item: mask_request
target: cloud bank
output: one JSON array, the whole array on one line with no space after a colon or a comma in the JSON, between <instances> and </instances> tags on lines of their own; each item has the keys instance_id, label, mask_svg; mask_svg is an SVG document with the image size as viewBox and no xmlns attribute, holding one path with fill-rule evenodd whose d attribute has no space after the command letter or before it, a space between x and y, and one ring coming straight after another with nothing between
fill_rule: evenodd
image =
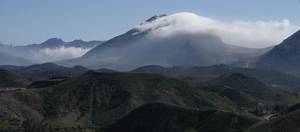
<instances>
[{"instance_id":1,"label":"cloud bank","mask_svg":"<svg viewBox=\"0 0 300 132\"><path fill-rule=\"evenodd\" d=\"M69 47L60 47L58 48L47 48L39 50L38 54L37 54L41 60L41 62L50 62L62 60L66 59L70 59L79 57L83 55L89 51L91 49L87 48Z\"/></svg>"},{"instance_id":2,"label":"cloud bank","mask_svg":"<svg viewBox=\"0 0 300 132\"><path fill-rule=\"evenodd\" d=\"M241 20L231 21L222 21L194 14L192 13L184 12L158 18L156 20L143 23L134 28L140 32L150 31L149 37L164 37L180 33L207 33L219 36L225 43L241 46L247 47L258 48L266 47L278 44L293 33L297 31L299 27L291 24L289 20L285 19L278 21L245 21Z\"/></svg>"}]
</instances>

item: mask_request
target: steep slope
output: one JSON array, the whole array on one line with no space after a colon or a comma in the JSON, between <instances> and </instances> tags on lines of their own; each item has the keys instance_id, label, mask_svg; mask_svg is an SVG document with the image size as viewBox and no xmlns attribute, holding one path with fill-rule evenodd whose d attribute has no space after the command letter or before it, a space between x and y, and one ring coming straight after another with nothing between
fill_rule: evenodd
<instances>
[{"instance_id":1,"label":"steep slope","mask_svg":"<svg viewBox=\"0 0 300 132\"><path fill-rule=\"evenodd\" d=\"M26 130L28 131L33 131L32 128L38 127L43 119L44 119L41 105L42 103L42 99L36 91L28 90L23 89L25 90L18 90L5 92L1 92L0 95L0 108L1 106L0 113L0 131L24 131L25 128L30 128Z\"/></svg>"},{"instance_id":2,"label":"steep slope","mask_svg":"<svg viewBox=\"0 0 300 132\"><path fill-rule=\"evenodd\" d=\"M199 111L201 110L188 109L171 105L157 103L152 104L144 105L136 109L113 124L104 130L106 132L118 132L122 131L131 132L154 132L194 132L198 131L209 132L220 132L218 131L227 132L239 132L244 131L252 125L257 121L256 119L243 116L236 115L231 113L220 112L212 110L206 111L205 110Z\"/></svg>"},{"instance_id":3,"label":"steep slope","mask_svg":"<svg viewBox=\"0 0 300 132\"><path fill-rule=\"evenodd\" d=\"M216 66L202 67L171 67L151 66L147 66L138 68L132 71L132 72L141 73L150 73L163 75L169 77L185 80L192 83L202 83L209 80L220 77L220 76L225 75L229 75L233 73L237 73L244 74L244 75L257 78L260 81L264 83L270 87L280 88L281 89L291 91L299 91L300 89L300 79L291 75L275 71L249 68L244 68L232 67L224 65L214 65Z\"/></svg>"},{"instance_id":4,"label":"steep slope","mask_svg":"<svg viewBox=\"0 0 300 132\"><path fill-rule=\"evenodd\" d=\"M180 13L169 16L163 15L154 17L139 25L127 32L110 40L99 46L93 49L80 58L72 60L61 62L58 64L71 65L82 65L91 68L99 69L100 68L110 68L120 70L126 70L136 68L145 65L180 66L193 66L198 65L203 66L224 63L229 63L244 58L262 54L263 50L244 48L227 44L226 44L217 36L210 34L198 31L188 30L184 28L192 23L186 20L186 17L193 17L199 24L211 21L191 13Z\"/></svg>"},{"instance_id":5,"label":"steep slope","mask_svg":"<svg viewBox=\"0 0 300 132\"><path fill-rule=\"evenodd\" d=\"M269 69L273 69L283 71L291 72L295 71L299 71L300 64L299 59L300 61L300 31L298 31L291 36L285 40L280 44L279 45L274 47L271 51L268 52L259 59L256 65L259 68Z\"/></svg>"}]
</instances>

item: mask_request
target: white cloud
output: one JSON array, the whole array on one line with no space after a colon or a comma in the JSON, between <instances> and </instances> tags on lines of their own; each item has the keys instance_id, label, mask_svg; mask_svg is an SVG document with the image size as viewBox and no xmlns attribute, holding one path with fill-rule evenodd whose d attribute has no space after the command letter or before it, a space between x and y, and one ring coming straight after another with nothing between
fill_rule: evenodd
<instances>
[{"instance_id":1,"label":"white cloud","mask_svg":"<svg viewBox=\"0 0 300 132\"><path fill-rule=\"evenodd\" d=\"M58 48L48 48L40 50L39 51L37 55L38 55L42 62L50 62L62 60L66 59L70 59L79 57L83 55L89 51L91 49L86 48L68 47L60 47Z\"/></svg>"},{"instance_id":2,"label":"white cloud","mask_svg":"<svg viewBox=\"0 0 300 132\"><path fill-rule=\"evenodd\" d=\"M155 37L162 37L186 32L189 33L198 33L196 32L204 33L208 33L216 35L220 37L226 43L240 46L249 47L256 47L254 48L266 47L278 44L293 33L297 31L299 27L291 24L289 20L284 19L279 21L248 21L238 20L229 22L217 20L210 18L198 15L191 13L183 12L185 13L179 13L159 18L157 20L150 22L146 22L136 27L140 31L151 30L150 36Z\"/></svg>"}]
</instances>

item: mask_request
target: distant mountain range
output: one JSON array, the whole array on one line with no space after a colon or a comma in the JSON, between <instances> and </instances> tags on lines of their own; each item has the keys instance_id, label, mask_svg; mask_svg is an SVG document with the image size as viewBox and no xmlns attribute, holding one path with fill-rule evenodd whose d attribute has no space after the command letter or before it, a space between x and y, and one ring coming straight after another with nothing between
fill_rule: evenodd
<instances>
[{"instance_id":1,"label":"distant mountain range","mask_svg":"<svg viewBox=\"0 0 300 132\"><path fill-rule=\"evenodd\" d=\"M13 73L17 75L28 77L34 80L34 78L43 79L47 79L55 77L77 76L83 74L88 71L90 70L86 68L80 66L70 67L72 68L60 66L52 63L45 63L43 64L38 64L27 66L22 66L4 65L0 65L0 69L3 69Z\"/></svg>"},{"instance_id":2,"label":"distant mountain range","mask_svg":"<svg viewBox=\"0 0 300 132\"><path fill-rule=\"evenodd\" d=\"M22 46L12 46L1 44L0 47L0 65L27 65L39 63L50 62L60 60L73 58L81 56L89 50L103 43L103 41L89 41L75 40L71 42L64 42L63 40L56 38L52 38L40 44L33 44Z\"/></svg>"},{"instance_id":3,"label":"distant mountain range","mask_svg":"<svg viewBox=\"0 0 300 132\"><path fill-rule=\"evenodd\" d=\"M51 38L40 44L32 44L25 46L16 46L19 47L29 47L35 49L52 48L66 47L70 47L87 48L93 48L104 42L105 41L90 41L76 40L69 42L65 42L61 39L57 38Z\"/></svg>"}]
</instances>

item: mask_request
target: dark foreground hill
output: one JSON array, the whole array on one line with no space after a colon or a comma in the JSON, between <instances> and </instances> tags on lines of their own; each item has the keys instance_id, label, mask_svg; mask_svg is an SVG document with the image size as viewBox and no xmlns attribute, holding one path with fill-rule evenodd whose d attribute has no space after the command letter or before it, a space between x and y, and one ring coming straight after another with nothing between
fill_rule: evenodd
<instances>
[{"instance_id":1,"label":"dark foreground hill","mask_svg":"<svg viewBox=\"0 0 300 132\"><path fill-rule=\"evenodd\" d=\"M93 127L91 128L105 127L109 124L113 123L133 110L143 105L154 102L163 102L169 104L177 105L181 107L197 109L214 109L219 111L238 112L240 111L231 101L226 98L222 97L215 93L203 91L197 88L193 88L183 81L167 78L159 75L130 73L107 73L89 72L79 77L76 77L56 85L50 87L35 89L24 89L0 93L1 94L0 101L0 129L2 124L6 124L4 128L24 128L31 131L49 129L49 127L70 128L79 126L84 128ZM16 121L11 123L11 120Z\"/></svg>"},{"instance_id":2,"label":"dark foreground hill","mask_svg":"<svg viewBox=\"0 0 300 132\"><path fill-rule=\"evenodd\" d=\"M300 111L298 110L296 111L282 115L281 115L278 117L269 121L265 121L254 126L250 129L250 132L299 132L300 130L299 121L300 123Z\"/></svg>"},{"instance_id":3,"label":"dark foreground hill","mask_svg":"<svg viewBox=\"0 0 300 132\"><path fill-rule=\"evenodd\" d=\"M111 132L122 130L127 131L148 131L155 129L154 131L188 131L214 131L237 132L245 130L262 119L247 111L255 108L257 103L262 103L266 104L271 103L277 104L282 103L287 104L291 101L297 100L283 91L270 88L266 85L252 77L248 77L240 74L234 74L227 76L223 76L217 79L207 82L207 86L199 87L201 86L194 87L185 81L154 74L122 72L97 72L91 71L79 76L71 78L58 84L54 84L49 86L36 89L22 89L0 92L0 130L14 130L12 129L24 130L32 132L37 131L55 131L64 130L73 131L77 130L88 131L88 129Z\"/></svg>"},{"instance_id":4,"label":"dark foreground hill","mask_svg":"<svg viewBox=\"0 0 300 132\"><path fill-rule=\"evenodd\" d=\"M0 89L3 88L23 88L27 86L27 85L31 82L27 80L10 72L9 71L0 69Z\"/></svg>"},{"instance_id":5,"label":"dark foreground hill","mask_svg":"<svg viewBox=\"0 0 300 132\"><path fill-rule=\"evenodd\" d=\"M129 132L239 132L244 131L247 129L257 121L257 119L238 115L226 112L221 112L213 110L201 110L189 109L167 104L159 103L155 103L151 104L144 105L132 111L127 115L120 119L115 123L109 126L104 132L122 132L120 131Z\"/></svg>"},{"instance_id":6,"label":"dark foreground hill","mask_svg":"<svg viewBox=\"0 0 300 132\"><path fill-rule=\"evenodd\" d=\"M300 89L300 78L295 77L288 74L282 73L277 71L257 69L244 68L232 67L225 65L214 65L216 66L200 67L172 67L166 68L168 67L154 66L145 66L134 70L131 72L140 73L148 73L164 75L165 76L179 79L188 81L192 83L202 83L209 80L217 78L223 75L229 75L235 73L239 73L248 76L257 78L260 81L271 87L273 87L285 90L294 91L299 91Z\"/></svg>"},{"instance_id":7,"label":"dark foreground hill","mask_svg":"<svg viewBox=\"0 0 300 132\"><path fill-rule=\"evenodd\" d=\"M213 93L205 92L189 86L187 83L173 79L170 79L159 75L126 73L104 73L90 72L80 77L46 89L41 93L45 100L44 108L47 115L54 117L60 117L65 114L71 113L76 111L80 113L76 118L86 118L97 124L108 124L141 105L153 102L165 102L171 104L175 104L184 107L190 108L213 109L217 109L227 111L235 111L235 106L225 98Z\"/></svg>"}]
</instances>

